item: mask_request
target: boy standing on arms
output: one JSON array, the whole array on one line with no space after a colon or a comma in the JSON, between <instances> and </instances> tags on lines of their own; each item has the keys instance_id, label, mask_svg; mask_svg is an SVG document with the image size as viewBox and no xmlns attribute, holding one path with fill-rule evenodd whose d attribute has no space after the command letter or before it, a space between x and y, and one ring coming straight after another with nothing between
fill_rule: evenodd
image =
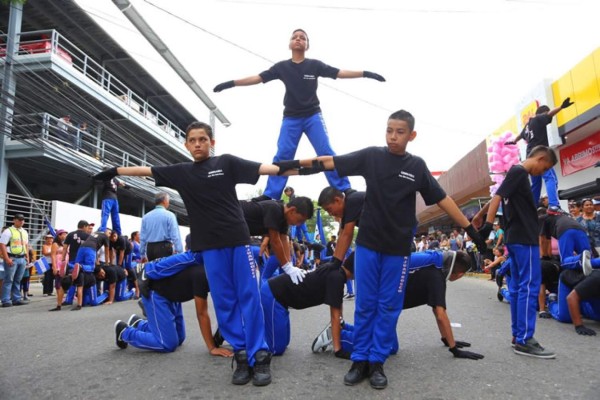
<instances>
[{"instance_id":1,"label":"boy standing on arms","mask_svg":"<svg viewBox=\"0 0 600 400\"><path fill-rule=\"evenodd\" d=\"M341 70L330 66L318 60L305 58L305 53L309 48L309 41L307 33L300 28L293 31L289 44L289 48L292 53L292 58L274 64L271 68L256 75L236 80L227 81L216 86L213 92L217 92L238 86L247 86L270 82L274 80L280 80L284 83L286 91L284 98L284 114L277 146L277 153L272 161L290 160L294 158L302 133L305 133L318 156L335 154L331 146L320 107L320 103L317 96L318 78L323 77L334 79L341 78L371 78L382 82L386 80L381 75L367 71L357 71ZM273 176L268 179L267 186L261 199L269 198L279 200L287 180L285 176ZM329 184L342 191L349 189L350 184L347 178L340 178L336 172L325 172Z\"/></svg>"},{"instance_id":2,"label":"boy standing on arms","mask_svg":"<svg viewBox=\"0 0 600 400\"><path fill-rule=\"evenodd\" d=\"M529 120L519 135L514 140L506 142L507 145L515 145L519 140L523 139L527 141L526 154L529 155L533 148L540 145L548 147L549 145L547 127L551 122L554 116L561 110L569 107L574 104L568 96L559 107L551 109L546 105L541 105L536 111L536 115ZM560 205L558 195L557 177L553 168L549 168L543 175L531 176L531 189L533 193L534 204L537 205L540 201L542 178L546 186L549 209L555 211L560 211Z\"/></svg>"},{"instance_id":3,"label":"boy standing on arms","mask_svg":"<svg viewBox=\"0 0 600 400\"><path fill-rule=\"evenodd\" d=\"M555 358L555 354L541 346L534 337L537 313L538 297L541 281L541 273L539 243L539 229L537 212L528 175L541 176L558 162L553 150L545 146L537 146L532 149L525 161L512 167L508 172L505 179L494 196L478 213L472 220L477 227L481 224L484 214L487 214L486 222L479 232L483 236L487 236L491 230L496 213L501 203L505 219L505 240L511 261L510 267L511 279L509 284L512 334L515 346L513 351L517 354L541 358Z\"/></svg>"},{"instance_id":4,"label":"boy standing on arms","mask_svg":"<svg viewBox=\"0 0 600 400\"><path fill-rule=\"evenodd\" d=\"M300 175L335 169L340 176L360 175L364 177L367 185L363 212L360 219L361 225L357 238L355 272L356 290L354 350L351 357L354 364L344 378L345 385L356 385L369 375L372 388L383 389L388 385L383 369L383 365L390 353L394 339L397 321L403 305L412 241L417 224L415 213L416 203L416 192L420 192L426 203L438 205L478 243L483 241L453 200L446 195L421 158L406 152L407 144L416 137L414 117L408 111L400 110L390 116L387 123L386 136L387 147L370 147L340 156L322 156L315 159L286 161L278 163L282 171L297 169Z\"/></svg>"},{"instance_id":5,"label":"boy standing on arms","mask_svg":"<svg viewBox=\"0 0 600 400\"><path fill-rule=\"evenodd\" d=\"M268 385L271 381L270 365L271 355L265 342L264 321L257 281L255 265L250 248L250 234L235 189L237 183L255 184L260 175L276 175L279 171L279 167L246 160L227 154L211 157L210 152L215 143L211 126L201 122L193 122L186 130L185 146L195 161L166 166L142 167L117 167L97 174L94 178L98 180L109 179L117 175L140 176L154 176L156 186L171 187L179 192L186 206L190 220L191 239L191 256L197 259L197 264L203 259L219 326L223 337L233 346L237 368L232 377L232 384L246 384L252 379L254 386Z\"/></svg>"}]
</instances>

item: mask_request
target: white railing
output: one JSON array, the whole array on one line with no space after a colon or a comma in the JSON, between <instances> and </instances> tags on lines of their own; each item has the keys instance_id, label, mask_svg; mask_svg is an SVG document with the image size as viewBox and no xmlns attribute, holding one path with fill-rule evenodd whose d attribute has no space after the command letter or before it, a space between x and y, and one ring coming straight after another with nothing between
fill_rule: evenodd
<instances>
[{"instance_id":1,"label":"white railing","mask_svg":"<svg viewBox=\"0 0 600 400\"><path fill-rule=\"evenodd\" d=\"M22 141L36 142L43 148L47 142L59 144L69 149L83 153L93 157L105 164L110 165L135 166L151 166L162 163L151 155L144 153L142 157L135 155L141 153L139 147L126 148L112 144L102 139L101 132L105 132L102 127L90 126L86 129L67 124L62 120L47 113L37 113L33 114L19 114L14 117L12 128L12 139Z\"/></svg>"},{"instance_id":2,"label":"white railing","mask_svg":"<svg viewBox=\"0 0 600 400\"><path fill-rule=\"evenodd\" d=\"M54 30L39 30L41 31L24 32L20 33L20 41L18 55L25 55L51 53L56 55L106 91L122 101L130 108L161 128L165 133L181 142L185 141L185 133L156 109L117 78L58 32ZM5 45L0 44L0 58L5 56ZM0 35L0 43L6 43L6 35Z\"/></svg>"}]
</instances>

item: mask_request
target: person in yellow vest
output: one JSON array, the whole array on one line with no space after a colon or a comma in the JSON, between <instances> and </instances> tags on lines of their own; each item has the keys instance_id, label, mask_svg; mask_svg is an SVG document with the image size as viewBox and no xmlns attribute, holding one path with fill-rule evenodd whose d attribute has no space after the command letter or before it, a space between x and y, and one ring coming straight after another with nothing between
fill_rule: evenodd
<instances>
[{"instance_id":1,"label":"person in yellow vest","mask_svg":"<svg viewBox=\"0 0 600 400\"><path fill-rule=\"evenodd\" d=\"M0 237L0 254L4 261L4 265L5 273L1 296L2 302L2 307L10 307L14 305L23 305L29 302L21 297L20 289L20 285L26 266L29 262L28 235L27 231L23 227L25 218L23 214L14 214L13 226L3 231Z\"/></svg>"}]
</instances>

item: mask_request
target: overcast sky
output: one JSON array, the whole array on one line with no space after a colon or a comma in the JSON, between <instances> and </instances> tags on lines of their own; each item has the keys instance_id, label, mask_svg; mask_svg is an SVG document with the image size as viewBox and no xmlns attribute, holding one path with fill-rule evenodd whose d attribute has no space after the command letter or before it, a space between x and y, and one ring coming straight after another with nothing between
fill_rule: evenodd
<instances>
[{"instance_id":1,"label":"overcast sky","mask_svg":"<svg viewBox=\"0 0 600 400\"><path fill-rule=\"evenodd\" d=\"M379 0L228 1L224 0L132 0L133 4L232 123L228 129L218 123L216 129L216 154L228 153L260 162L271 162L274 155L282 117L284 88L280 81L248 87L238 87L214 94L211 89L218 83L261 73L275 62L290 58L288 43L292 31L299 27L308 32L310 48L306 55L341 69L374 71L384 76L388 82L382 83L369 79L319 80L319 98L334 150L342 154L370 146L384 146L387 117L395 110L406 109L415 115L417 138L408 147L409 152L423 157L432 171L446 171L476 145L513 115L518 101L545 77L554 81L600 45L599 1L578 0L518 1L488 0L419 1ZM200 120L208 121L208 111L142 38L111 1L77 0L107 30ZM288 182L299 194L315 198L328 183L323 175L292 178ZM266 185L266 178L261 178L257 186L242 185L237 189L240 197L247 198ZM311 158L315 152L303 137L296 158ZM351 178L352 186L364 191L363 178Z\"/></svg>"}]
</instances>

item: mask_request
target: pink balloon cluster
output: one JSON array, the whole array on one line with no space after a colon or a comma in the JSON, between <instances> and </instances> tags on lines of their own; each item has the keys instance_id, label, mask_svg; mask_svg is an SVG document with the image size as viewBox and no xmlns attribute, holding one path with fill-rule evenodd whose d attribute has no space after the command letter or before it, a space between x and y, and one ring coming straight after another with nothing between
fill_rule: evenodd
<instances>
[{"instance_id":1,"label":"pink balloon cluster","mask_svg":"<svg viewBox=\"0 0 600 400\"><path fill-rule=\"evenodd\" d=\"M493 140L487 150L488 152L488 162L490 173L492 174L491 179L496 183L490 187L490 193L493 196L504 179L504 175L511 167L519 162L519 148L515 145L505 145L505 142L513 140L513 135L510 131L505 133Z\"/></svg>"}]
</instances>

